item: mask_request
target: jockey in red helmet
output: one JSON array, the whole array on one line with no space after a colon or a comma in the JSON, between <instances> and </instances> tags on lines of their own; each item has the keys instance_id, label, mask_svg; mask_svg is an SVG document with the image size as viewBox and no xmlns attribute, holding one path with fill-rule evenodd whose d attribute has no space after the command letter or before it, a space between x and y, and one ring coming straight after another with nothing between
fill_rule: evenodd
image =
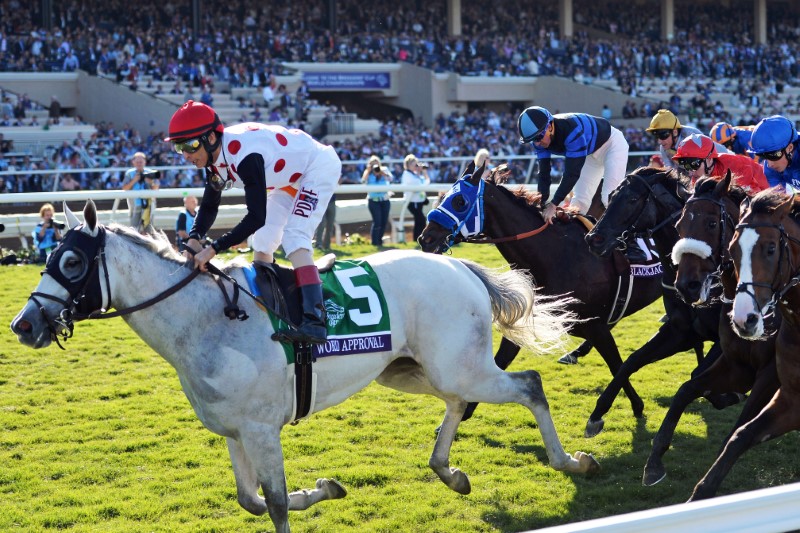
<instances>
[{"instance_id":1,"label":"jockey in red helmet","mask_svg":"<svg viewBox=\"0 0 800 533\"><path fill-rule=\"evenodd\" d=\"M692 134L684 139L678 146L674 159L680 166L690 174L693 182L701 176L723 177L729 169L732 172L734 183L747 190L750 195L770 187L761 166L753 160L746 156L727 153L718 154L714 143L710 137L700 134Z\"/></svg>"},{"instance_id":2,"label":"jockey in red helmet","mask_svg":"<svg viewBox=\"0 0 800 533\"><path fill-rule=\"evenodd\" d=\"M297 285L301 291L303 303L303 319L298 329L280 332L284 338L297 342L323 343L327 336L320 275L313 262L312 237L337 186L341 173L341 161L333 148L320 143L301 130L257 123L243 123L225 128L214 110L208 105L190 100L176 111L169 123L169 135L165 140L173 143L174 149L197 168L206 170L206 184L201 205L185 246L197 252L193 260L200 269L206 271L206 263L219 252L246 240L252 235L255 264L272 264L274 251L281 245L294 268ZM217 215L222 192L231 187L244 189L247 214L234 228L217 239L207 248L201 250L199 240L211 227Z\"/></svg>"}]
</instances>

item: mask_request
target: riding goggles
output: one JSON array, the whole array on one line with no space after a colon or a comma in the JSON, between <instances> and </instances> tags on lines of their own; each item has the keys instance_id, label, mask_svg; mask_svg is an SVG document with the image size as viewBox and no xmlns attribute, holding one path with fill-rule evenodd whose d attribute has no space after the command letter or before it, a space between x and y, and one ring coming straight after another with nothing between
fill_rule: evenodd
<instances>
[{"instance_id":1,"label":"riding goggles","mask_svg":"<svg viewBox=\"0 0 800 533\"><path fill-rule=\"evenodd\" d=\"M201 138L195 138L187 140L184 141L174 142L173 145L174 150L179 154L185 153L192 154L198 151L202 146L202 142Z\"/></svg>"},{"instance_id":2,"label":"riding goggles","mask_svg":"<svg viewBox=\"0 0 800 533\"><path fill-rule=\"evenodd\" d=\"M672 130L656 130L652 132L652 135L656 138L660 140L665 140L671 136L672 134Z\"/></svg>"},{"instance_id":3,"label":"riding goggles","mask_svg":"<svg viewBox=\"0 0 800 533\"><path fill-rule=\"evenodd\" d=\"M784 150L775 150L777 151L764 152L755 154L757 157L771 161L777 161L784 157Z\"/></svg>"},{"instance_id":4,"label":"riding goggles","mask_svg":"<svg viewBox=\"0 0 800 533\"><path fill-rule=\"evenodd\" d=\"M547 133L547 127L545 127L542 131L533 137L532 136L531 142L536 143L541 142L546 135Z\"/></svg>"},{"instance_id":5,"label":"riding goggles","mask_svg":"<svg viewBox=\"0 0 800 533\"><path fill-rule=\"evenodd\" d=\"M704 161L703 159L695 158L693 159L680 159L679 163L681 167L688 171L693 171L698 169Z\"/></svg>"}]
</instances>

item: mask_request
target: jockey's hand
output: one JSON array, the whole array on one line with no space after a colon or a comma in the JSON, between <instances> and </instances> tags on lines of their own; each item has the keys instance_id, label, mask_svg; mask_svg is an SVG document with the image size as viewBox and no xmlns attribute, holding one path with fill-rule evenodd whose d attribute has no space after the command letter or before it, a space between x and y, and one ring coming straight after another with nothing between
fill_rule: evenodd
<instances>
[{"instance_id":1,"label":"jockey's hand","mask_svg":"<svg viewBox=\"0 0 800 533\"><path fill-rule=\"evenodd\" d=\"M194 265L198 268L203 272L207 272L207 263L216 256L216 251L210 246L203 249L199 252L194 255Z\"/></svg>"},{"instance_id":2,"label":"jockey's hand","mask_svg":"<svg viewBox=\"0 0 800 533\"><path fill-rule=\"evenodd\" d=\"M556 214L557 208L555 204L551 203L547 203L543 211L543 216L546 221L552 222Z\"/></svg>"},{"instance_id":3,"label":"jockey's hand","mask_svg":"<svg viewBox=\"0 0 800 533\"><path fill-rule=\"evenodd\" d=\"M185 249L186 247L192 251L184 250L182 253L183 257L187 259L192 259L196 253L200 251L202 247L198 240L194 239L189 239L184 243Z\"/></svg>"}]
</instances>

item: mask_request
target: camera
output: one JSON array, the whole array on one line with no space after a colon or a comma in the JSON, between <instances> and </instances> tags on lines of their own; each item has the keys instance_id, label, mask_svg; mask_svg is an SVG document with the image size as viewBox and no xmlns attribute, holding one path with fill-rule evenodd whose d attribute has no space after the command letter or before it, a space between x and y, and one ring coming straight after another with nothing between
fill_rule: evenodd
<instances>
[{"instance_id":1,"label":"camera","mask_svg":"<svg viewBox=\"0 0 800 533\"><path fill-rule=\"evenodd\" d=\"M423 162L419 163L420 168L424 168L422 169L428 168L428 164L426 163L421 163Z\"/></svg>"},{"instance_id":2,"label":"camera","mask_svg":"<svg viewBox=\"0 0 800 533\"><path fill-rule=\"evenodd\" d=\"M145 172L142 175L143 178L154 179L160 179L160 175L161 175L160 171L156 170Z\"/></svg>"},{"instance_id":3,"label":"camera","mask_svg":"<svg viewBox=\"0 0 800 533\"><path fill-rule=\"evenodd\" d=\"M66 224L57 222L58 221L51 220L49 225L52 227L53 227L57 228L61 230L66 228Z\"/></svg>"},{"instance_id":4,"label":"camera","mask_svg":"<svg viewBox=\"0 0 800 533\"><path fill-rule=\"evenodd\" d=\"M0 233L2 233L5 229L5 225L1 223L0 224Z\"/></svg>"},{"instance_id":5,"label":"camera","mask_svg":"<svg viewBox=\"0 0 800 533\"><path fill-rule=\"evenodd\" d=\"M371 167L371 171L374 173L381 173L381 169L380 165L374 165Z\"/></svg>"}]
</instances>

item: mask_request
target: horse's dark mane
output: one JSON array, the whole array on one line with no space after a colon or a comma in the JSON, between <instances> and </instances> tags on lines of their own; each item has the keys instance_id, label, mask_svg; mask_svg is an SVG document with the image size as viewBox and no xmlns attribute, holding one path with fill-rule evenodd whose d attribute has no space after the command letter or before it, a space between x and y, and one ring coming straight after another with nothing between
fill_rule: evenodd
<instances>
[{"instance_id":1,"label":"horse's dark mane","mask_svg":"<svg viewBox=\"0 0 800 533\"><path fill-rule=\"evenodd\" d=\"M750 205L750 209L752 213L761 214L770 214L780 205L786 201L787 195L779 189L771 188L762 191L754 196ZM798 206L796 199L792 209L792 214L793 218L797 216Z\"/></svg>"},{"instance_id":2,"label":"horse's dark mane","mask_svg":"<svg viewBox=\"0 0 800 533\"><path fill-rule=\"evenodd\" d=\"M512 193L514 198L524 201L526 206L530 206L541 207L541 193L534 191L530 191L521 186L512 188L508 187L497 187L500 189ZM487 182L498 186L502 185L506 185L513 172L505 165L501 165L491 171L489 176L486 179Z\"/></svg>"},{"instance_id":3,"label":"horse's dark mane","mask_svg":"<svg viewBox=\"0 0 800 533\"><path fill-rule=\"evenodd\" d=\"M647 167L639 167L629 174L639 176L647 179L656 176L663 176L666 181L676 186L680 185L684 188L690 188L691 185L690 178L677 169L672 168ZM676 190L673 186L671 190Z\"/></svg>"},{"instance_id":4,"label":"horse's dark mane","mask_svg":"<svg viewBox=\"0 0 800 533\"><path fill-rule=\"evenodd\" d=\"M706 177L702 177L695 183L694 196L707 196L712 194L720 180L720 178L707 176ZM728 194L732 200L738 204L742 202L748 195L744 189L737 185L731 183L728 190Z\"/></svg>"}]
</instances>

